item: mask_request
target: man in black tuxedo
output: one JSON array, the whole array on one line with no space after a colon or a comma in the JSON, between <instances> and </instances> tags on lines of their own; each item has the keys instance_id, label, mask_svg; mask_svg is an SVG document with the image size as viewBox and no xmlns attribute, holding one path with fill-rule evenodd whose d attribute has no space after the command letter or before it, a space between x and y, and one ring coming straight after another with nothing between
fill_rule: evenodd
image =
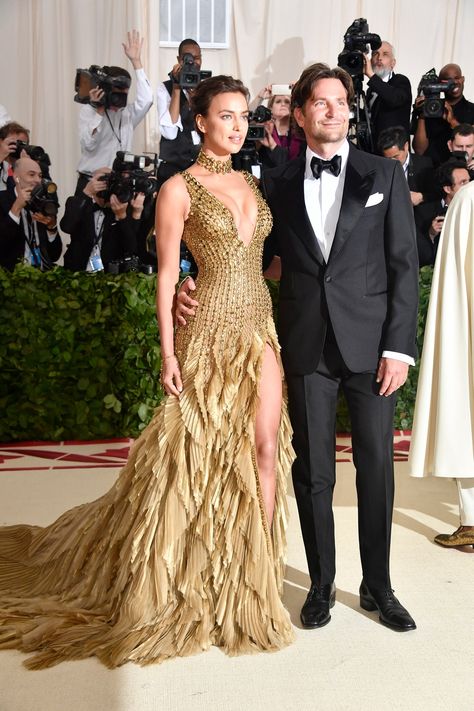
<instances>
[{"instance_id":1,"label":"man in black tuxedo","mask_svg":"<svg viewBox=\"0 0 474 711\"><path fill-rule=\"evenodd\" d=\"M379 49L373 51L370 59L366 54L364 72L368 78L367 102L370 110L372 133L374 146L376 148L380 132L385 129L397 125L403 126L408 134L410 129L410 119L412 95L410 82L408 78L401 74L397 74L393 71L396 63L393 45L383 40Z\"/></svg>"},{"instance_id":2,"label":"man in black tuxedo","mask_svg":"<svg viewBox=\"0 0 474 711\"><path fill-rule=\"evenodd\" d=\"M19 159L15 162L13 170L13 181L14 187L10 186L0 192L0 266L9 270L13 270L17 262L24 261L42 269L50 268L60 257L62 249L62 242L57 230L56 215L45 215L40 212L35 212L28 208L32 191L41 184L42 178L41 166L36 162L27 156Z\"/></svg>"},{"instance_id":3,"label":"man in black tuxedo","mask_svg":"<svg viewBox=\"0 0 474 711\"><path fill-rule=\"evenodd\" d=\"M101 193L108 188L104 176L111 171L106 167L96 170L81 192L69 197L66 202L65 212L60 224L62 231L72 236L64 257L64 267L73 271L109 271L111 262L139 254L138 241L138 234L145 196L139 192L129 203L121 203L115 195L110 195L110 203L101 198Z\"/></svg>"},{"instance_id":4,"label":"man in black tuxedo","mask_svg":"<svg viewBox=\"0 0 474 711\"><path fill-rule=\"evenodd\" d=\"M335 600L335 550L332 499L335 482L335 423L338 389L342 387L350 411L359 513L359 539L363 578L360 588L360 605L367 610L378 610L381 621L396 630L415 629L415 622L393 594L388 568L394 490L393 467L393 420L396 390L405 382L409 365L414 363L417 314L418 269L414 222L408 186L399 163L358 151L346 140L353 89L348 73L318 63L306 69L292 91L295 120L304 131L308 147L305 155L263 175L263 189L273 213L274 227L268 241L266 263L273 253L282 259L279 305L279 332L297 457L293 469L293 480L312 585L300 615L304 626L317 628L328 623Z\"/></svg>"}]
</instances>

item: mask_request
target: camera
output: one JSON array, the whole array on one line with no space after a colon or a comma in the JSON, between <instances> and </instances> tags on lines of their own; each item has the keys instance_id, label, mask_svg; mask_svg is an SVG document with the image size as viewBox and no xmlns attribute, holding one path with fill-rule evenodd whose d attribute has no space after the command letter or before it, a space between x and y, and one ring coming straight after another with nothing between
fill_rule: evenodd
<instances>
[{"instance_id":1,"label":"camera","mask_svg":"<svg viewBox=\"0 0 474 711\"><path fill-rule=\"evenodd\" d=\"M445 94L453 89L455 85L454 80L450 79L444 82L440 82L439 78L434 68L433 68L423 75L418 86L417 94L425 97L422 107L422 116L425 118L443 118L445 105L445 99L440 96L443 91Z\"/></svg>"},{"instance_id":2,"label":"camera","mask_svg":"<svg viewBox=\"0 0 474 711\"><path fill-rule=\"evenodd\" d=\"M369 46L372 51L378 49L381 45L381 39L379 35L370 32L366 18L357 18L348 28L344 36L344 46L342 51L338 57L338 66L346 71L352 78L364 74L364 56L369 50Z\"/></svg>"},{"instance_id":3,"label":"camera","mask_svg":"<svg viewBox=\"0 0 474 711\"><path fill-rule=\"evenodd\" d=\"M32 189L29 201L26 205L27 210L32 213L40 213L47 217L53 217L57 215L59 206L57 194L57 186L54 182L44 179L39 184Z\"/></svg>"},{"instance_id":4,"label":"camera","mask_svg":"<svg viewBox=\"0 0 474 711\"><path fill-rule=\"evenodd\" d=\"M195 61L193 56L190 52L183 55L183 65L177 79L176 79L171 72L169 75L172 81L179 84L181 88L186 89L184 88L191 89L196 88L201 81L212 76L212 72L209 70L201 70Z\"/></svg>"},{"instance_id":5,"label":"camera","mask_svg":"<svg viewBox=\"0 0 474 711\"><path fill-rule=\"evenodd\" d=\"M114 70L119 69L115 67L92 65L87 69L78 68L76 71L75 84L75 92L74 101L83 104L90 104L94 106L103 106L107 109L112 108L120 109L125 107L127 103L127 92L124 90L129 89L131 82L131 78L126 75L116 75ZM104 92L104 96L97 102L91 102L89 94L90 90L96 87L100 88Z\"/></svg>"},{"instance_id":6,"label":"camera","mask_svg":"<svg viewBox=\"0 0 474 711\"><path fill-rule=\"evenodd\" d=\"M108 263L106 271L110 274L120 274L134 272L140 272L144 274L150 275L157 271L155 266L151 264L141 263L139 257L136 255L126 255L121 259L112 260Z\"/></svg>"},{"instance_id":7,"label":"camera","mask_svg":"<svg viewBox=\"0 0 474 711\"><path fill-rule=\"evenodd\" d=\"M133 199L134 195L139 192L144 193L145 197L151 196L157 189L157 175L156 173L158 161L157 155L153 154L153 158L147 155L136 155L122 151L118 151L112 167L112 172L105 174L102 178L107 184L106 189L97 194L98 196L109 202L111 194L115 194L120 202L126 203ZM144 170L151 165L153 165L153 170Z\"/></svg>"},{"instance_id":8,"label":"camera","mask_svg":"<svg viewBox=\"0 0 474 711\"><path fill-rule=\"evenodd\" d=\"M264 139L265 137L265 128L262 124L272 119L272 111L263 105L260 105L253 111L248 114L249 126L246 138L246 142L248 141L252 142Z\"/></svg>"},{"instance_id":9,"label":"camera","mask_svg":"<svg viewBox=\"0 0 474 711\"><path fill-rule=\"evenodd\" d=\"M44 177L49 180L50 179L49 168L51 164L49 156L41 146L31 145L21 140L17 140L15 148L10 152L10 156L16 160L18 160L21 156L23 149L31 159L37 162L40 166Z\"/></svg>"}]
</instances>

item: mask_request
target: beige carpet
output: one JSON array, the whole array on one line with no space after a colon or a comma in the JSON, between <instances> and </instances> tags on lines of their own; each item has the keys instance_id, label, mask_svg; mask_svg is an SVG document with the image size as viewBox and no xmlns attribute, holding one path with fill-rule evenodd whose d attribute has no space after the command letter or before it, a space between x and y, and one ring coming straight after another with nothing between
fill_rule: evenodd
<instances>
[{"instance_id":1,"label":"beige carpet","mask_svg":"<svg viewBox=\"0 0 474 711\"><path fill-rule=\"evenodd\" d=\"M474 554L439 548L431 541L436 532L449 532L458 526L455 485L449 480L431 481L410 480L406 471L407 437L401 436L396 467L397 486L392 549L392 579L397 594L416 619L419 628L413 633L398 634L379 625L376 614L360 610L357 592L361 576L358 553L354 477L347 438L340 441L335 507L338 557L337 600L331 624L319 630L302 630L299 623L299 610L305 598L308 581L294 498L290 491L291 516L285 600L295 626L296 643L280 653L229 658L217 649L200 655L145 668L129 665L110 672L93 659L63 664L46 671L30 672L21 667L23 656L18 652L0 651L0 711L387 711L474 711ZM47 524L67 508L100 495L113 483L127 447L123 444L67 445L59 457L51 454L55 447L15 448L0 449L0 521L1 525L20 522Z\"/></svg>"}]
</instances>

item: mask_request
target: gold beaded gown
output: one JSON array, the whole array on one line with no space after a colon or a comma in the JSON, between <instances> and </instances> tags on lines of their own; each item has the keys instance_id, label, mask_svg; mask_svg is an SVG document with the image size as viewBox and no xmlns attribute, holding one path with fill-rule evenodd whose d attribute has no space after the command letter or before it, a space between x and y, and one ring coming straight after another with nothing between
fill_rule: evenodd
<instances>
[{"instance_id":1,"label":"gold beaded gown","mask_svg":"<svg viewBox=\"0 0 474 711\"><path fill-rule=\"evenodd\" d=\"M72 509L46 528L18 525L0 529L0 647L36 653L24 663L38 669L66 660L96 656L110 668L129 661L145 664L196 653L215 644L231 655L281 648L293 641L290 619L281 601L287 516L286 483L293 456L286 404L282 410L278 444L275 511L271 531L266 519L256 465L254 437L259 378L265 346L268 342L279 356L269 294L261 272L262 244L271 227L271 214L249 174L244 174L258 201L258 218L250 244L242 243L229 210L189 173L182 173L192 203L183 236L199 268L196 296L200 304L195 317L177 331L176 345L183 381L182 396L165 398L149 424L132 448L115 486L99 499Z\"/></svg>"}]
</instances>

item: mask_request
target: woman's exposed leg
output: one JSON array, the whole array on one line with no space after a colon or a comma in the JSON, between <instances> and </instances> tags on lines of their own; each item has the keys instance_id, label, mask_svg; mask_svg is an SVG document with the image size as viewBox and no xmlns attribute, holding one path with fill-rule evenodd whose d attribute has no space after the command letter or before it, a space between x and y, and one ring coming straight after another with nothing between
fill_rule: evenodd
<instances>
[{"instance_id":1,"label":"woman's exposed leg","mask_svg":"<svg viewBox=\"0 0 474 711\"><path fill-rule=\"evenodd\" d=\"M278 432L280 423L282 400L282 385L281 372L274 352L270 345L266 344L264 353L259 386L259 400L256 418L255 440L257 464L261 489L268 521L271 526L273 516L276 484L276 461Z\"/></svg>"}]
</instances>

